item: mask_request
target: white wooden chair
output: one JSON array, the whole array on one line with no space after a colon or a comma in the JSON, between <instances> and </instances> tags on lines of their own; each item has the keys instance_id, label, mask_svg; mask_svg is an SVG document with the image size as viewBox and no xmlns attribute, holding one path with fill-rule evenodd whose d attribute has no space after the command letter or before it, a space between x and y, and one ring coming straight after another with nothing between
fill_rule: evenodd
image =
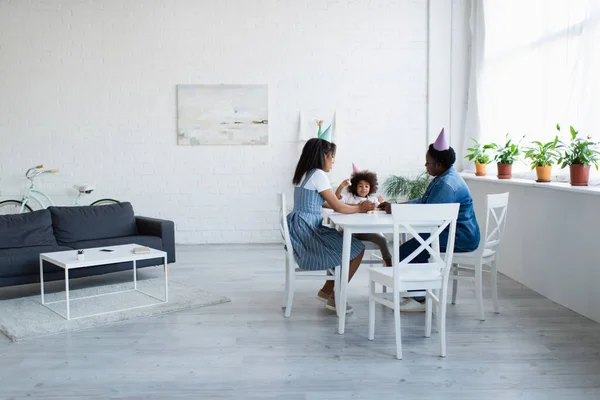
<instances>
[{"instance_id":1,"label":"white wooden chair","mask_svg":"<svg viewBox=\"0 0 600 400\"><path fill-rule=\"evenodd\" d=\"M339 289L340 275L341 268L335 268L324 271L309 271L300 269L297 264L294 257L292 244L290 239L288 226L286 217L288 213L285 195L284 193L278 193L280 205L279 213L280 229L283 241L285 254L285 291L283 308L285 317L289 317L291 313L295 287L295 279L332 280L334 280L334 287ZM337 294L337 290L334 292Z\"/></svg>"},{"instance_id":2,"label":"white wooden chair","mask_svg":"<svg viewBox=\"0 0 600 400\"><path fill-rule=\"evenodd\" d=\"M440 336L440 352L442 357L446 357L446 316L447 288L452 262L456 226L459 204L392 204L392 214L394 227L393 242L393 267L370 267L369 272L369 340L374 340L375 316L375 303L379 303L393 309L394 313L396 340L396 358L402 359L400 311L400 297L426 296L426 309L425 336L430 338L432 319L432 302L436 305L437 326ZM400 232L401 228L411 234L420 242L420 247L403 260L399 262ZM444 254L439 251L439 235L449 226L448 251ZM427 263L413 264L409 263L423 251L427 251L430 257ZM376 293L375 288L376 284L380 284L388 288L388 293ZM422 239L418 233L431 233L430 238ZM407 292L410 290L420 290L417 292Z\"/></svg>"},{"instance_id":3,"label":"white wooden chair","mask_svg":"<svg viewBox=\"0 0 600 400\"><path fill-rule=\"evenodd\" d=\"M455 252L453 259L453 274L450 279L453 279L452 304L456 304L456 300L458 280L467 280L474 281L475 285L476 303L477 301L479 319L483 321L485 317L482 292L482 277L483 271L490 272L491 276L492 296L494 311L499 314L499 309L497 287L497 252L503 236L506 222L509 193L493 194L487 195L487 201L486 222L484 234L477 250L466 253ZM464 270L473 271L473 275L465 276L460 276L459 272Z\"/></svg>"}]
</instances>

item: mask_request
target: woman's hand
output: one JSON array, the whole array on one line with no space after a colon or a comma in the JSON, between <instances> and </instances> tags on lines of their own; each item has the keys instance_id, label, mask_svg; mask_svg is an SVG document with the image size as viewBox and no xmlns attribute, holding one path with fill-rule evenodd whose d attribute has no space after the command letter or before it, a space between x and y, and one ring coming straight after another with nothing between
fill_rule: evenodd
<instances>
[{"instance_id":1,"label":"woman's hand","mask_svg":"<svg viewBox=\"0 0 600 400\"><path fill-rule=\"evenodd\" d=\"M378 208L383 209L384 209L387 214L391 214L391 205L389 202L385 202L385 201L381 203L380 203L378 207Z\"/></svg>"},{"instance_id":2,"label":"woman's hand","mask_svg":"<svg viewBox=\"0 0 600 400\"><path fill-rule=\"evenodd\" d=\"M380 195L378 195L377 199L379 203L383 203L385 202L384 198Z\"/></svg>"},{"instance_id":3,"label":"woman's hand","mask_svg":"<svg viewBox=\"0 0 600 400\"><path fill-rule=\"evenodd\" d=\"M383 208L387 214L391 214L391 203L387 202L383 202L377 207L379 208ZM408 202L402 202L400 203L395 203L398 204L408 204Z\"/></svg>"},{"instance_id":4,"label":"woman's hand","mask_svg":"<svg viewBox=\"0 0 600 400\"><path fill-rule=\"evenodd\" d=\"M375 207L375 205L369 201L364 201L360 203L359 203L358 207L359 207L360 212L365 213L369 211L372 211Z\"/></svg>"}]
</instances>

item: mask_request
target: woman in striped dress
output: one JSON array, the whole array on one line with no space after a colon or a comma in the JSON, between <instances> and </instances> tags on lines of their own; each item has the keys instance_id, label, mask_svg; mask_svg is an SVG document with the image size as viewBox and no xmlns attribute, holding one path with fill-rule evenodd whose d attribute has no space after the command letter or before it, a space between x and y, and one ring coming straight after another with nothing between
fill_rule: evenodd
<instances>
[{"instance_id":1,"label":"woman in striped dress","mask_svg":"<svg viewBox=\"0 0 600 400\"><path fill-rule=\"evenodd\" d=\"M336 212L347 213L367 212L375 208L371 202L367 201L357 205L346 205L339 200L332 189L326 174L331 170L335 157L336 145L320 138L313 138L308 141L304 147L293 177L294 191L294 207L292 211L287 217L291 242L294 249L294 256L300 268L306 270L323 270L339 267L342 261L343 235L334 229L323 226L322 207L325 202ZM351 258L349 274L349 280L356 273L364 254L364 245L358 240L353 238L351 246ZM327 281L317 295L318 299L326 303L328 309L335 311L334 281ZM345 313L352 313L352 307L348 306Z\"/></svg>"}]
</instances>

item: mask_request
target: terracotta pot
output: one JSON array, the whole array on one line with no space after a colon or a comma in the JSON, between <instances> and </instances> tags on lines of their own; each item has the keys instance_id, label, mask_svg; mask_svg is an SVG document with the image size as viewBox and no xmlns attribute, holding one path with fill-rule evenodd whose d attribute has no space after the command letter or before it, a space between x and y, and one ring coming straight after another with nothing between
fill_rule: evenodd
<instances>
[{"instance_id":1,"label":"terracotta pot","mask_svg":"<svg viewBox=\"0 0 600 400\"><path fill-rule=\"evenodd\" d=\"M486 164L481 164L477 163L475 164L476 172L475 176L486 176Z\"/></svg>"},{"instance_id":2,"label":"terracotta pot","mask_svg":"<svg viewBox=\"0 0 600 400\"><path fill-rule=\"evenodd\" d=\"M537 178L536 182L550 182L551 178L551 166L536 166L536 170Z\"/></svg>"},{"instance_id":3,"label":"terracotta pot","mask_svg":"<svg viewBox=\"0 0 600 400\"><path fill-rule=\"evenodd\" d=\"M570 167L570 182L572 186L588 186L590 165L572 164Z\"/></svg>"},{"instance_id":4,"label":"terracotta pot","mask_svg":"<svg viewBox=\"0 0 600 400\"><path fill-rule=\"evenodd\" d=\"M498 171L497 175L498 179L510 179L512 176L512 164L508 164L498 163L497 165Z\"/></svg>"}]
</instances>

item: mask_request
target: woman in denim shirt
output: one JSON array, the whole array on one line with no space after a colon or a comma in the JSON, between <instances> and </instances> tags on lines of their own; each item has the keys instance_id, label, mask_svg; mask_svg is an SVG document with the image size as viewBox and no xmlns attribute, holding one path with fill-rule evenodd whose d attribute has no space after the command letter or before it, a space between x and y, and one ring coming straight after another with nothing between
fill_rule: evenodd
<instances>
[{"instance_id":1,"label":"woman in denim shirt","mask_svg":"<svg viewBox=\"0 0 600 400\"><path fill-rule=\"evenodd\" d=\"M410 200L405 203L421 204L460 203L455 236L454 252L468 252L476 250L480 241L480 232L478 223L475 215L471 193L466 183L453 166L456 160L456 155L454 149L448 146L443 129L436 142L430 145L426 155L426 161L425 166L429 174L435 178L430 183L423 197ZM401 304L401 311L425 311L424 297L406 298ZM415 239L411 239L400 246L400 258L404 259L420 246L419 242ZM429 252L425 251L413 259L412 263L426 263L429 257ZM448 234L446 230L440 236L440 250L445 251ZM383 203L387 213L391 213L391 207L389 203ZM422 237L427 238L426 233Z\"/></svg>"}]
</instances>

